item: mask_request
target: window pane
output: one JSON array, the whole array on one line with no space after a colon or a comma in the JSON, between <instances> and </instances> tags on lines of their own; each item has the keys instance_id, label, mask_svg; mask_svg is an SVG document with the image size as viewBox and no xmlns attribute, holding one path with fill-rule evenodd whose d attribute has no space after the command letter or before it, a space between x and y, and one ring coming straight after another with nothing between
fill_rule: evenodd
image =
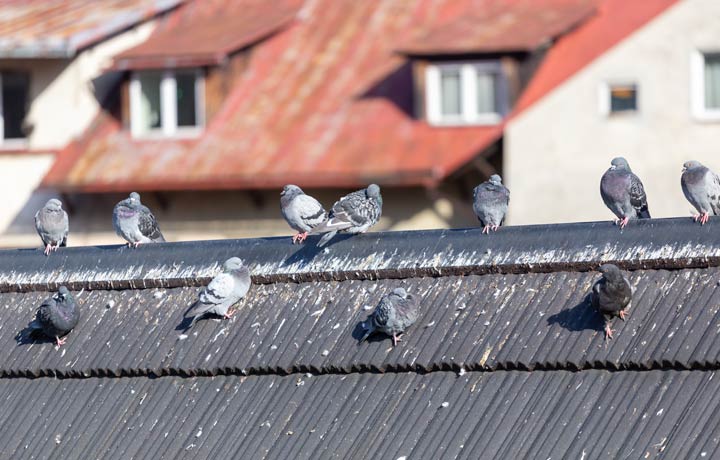
<instances>
[{"instance_id":1,"label":"window pane","mask_svg":"<svg viewBox=\"0 0 720 460\"><path fill-rule=\"evenodd\" d=\"M140 117L139 124L142 132L161 128L161 117L160 86L162 78L160 74L154 73L144 73L139 76L141 91L140 109L139 111Z\"/></svg>"},{"instance_id":2,"label":"window pane","mask_svg":"<svg viewBox=\"0 0 720 460\"><path fill-rule=\"evenodd\" d=\"M637 89L636 85L615 85L610 88L610 113L633 111L637 111Z\"/></svg>"},{"instance_id":3,"label":"window pane","mask_svg":"<svg viewBox=\"0 0 720 460\"><path fill-rule=\"evenodd\" d=\"M492 113L498 113L496 102L496 90L495 86L496 78L495 74L487 73L477 73L477 109L479 114Z\"/></svg>"},{"instance_id":4,"label":"window pane","mask_svg":"<svg viewBox=\"0 0 720 460\"><path fill-rule=\"evenodd\" d=\"M453 69L441 69L441 115L461 115L461 89L460 68L455 68Z\"/></svg>"},{"instance_id":5,"label":"window pane","mask_svg":"<svg viewBox=\"0 0 720 460\"><path fill-rule=\"evenodd\" d=\"M708 109L720 109L720 54L709 54L705 56L705 107Z\"/></svg>"},{"instance_id":6,"label":"window pane","mask_svg":"<svg viewBox=\"0 0 720 460\"><path fill-rule=\"evenodd\" d=\"M178 126L196 126L196 96L195 92L196 74L176 74L177 120Z\"/></svg>"},{"instance_id":7,"label":"window pane","mask_svg":"<svg viewBox=\"0 0 720 460\"><path fill-rule=\"evenodd\" d=\"M29 74L9 72L2 74L2 110L4 130L4 139L10 139L25 138L26 136L23 129L23 125L27 112L29 88Z\"/></svg>"}]
</instances>

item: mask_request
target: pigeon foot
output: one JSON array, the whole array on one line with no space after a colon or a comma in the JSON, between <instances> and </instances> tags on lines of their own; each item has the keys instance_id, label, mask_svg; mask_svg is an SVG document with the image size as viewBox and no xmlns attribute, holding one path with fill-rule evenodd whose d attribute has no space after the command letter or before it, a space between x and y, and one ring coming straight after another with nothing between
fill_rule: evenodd
<instances>
[{"instance_id":1,"label":"pigeon foot","mask_svg":"<svg viewBox=\"0 0 720 460\"><path fill-rule=\"evenodd\" d=\"M48 256L52 250L52 244L48 244L45 246L44 253L47 257Z\"/></svg>"},{"instance_id":2,"label":"pigeon foot","mask_svg":"<svg viewBox=\"0 0 720 460\"><path fill-rule=\"evenodd\" d=\"M605 338L606 340L614 338L613 337L613 332L615 332L616 331L612 329L611 330L610 325L606 325L605 328Z\"/></svg>"},{"instance_id":3,"label":"pigeon foot","mask_svg":"<svg viewBox=\"0 0 720 460\"><path fill-rule=\"evenodd\" d=\"M401 338L403 334L402 333L398 335L394 334L393 335L393 345L396 346L398 342L402 341Z\"/></svg>"},{"instance_id":4,"label":"pigeon foot","mask_svg":"<svg viewBox=\"0 0 720 460\"><path fill-rule=\"evenodd\" d=\"M56 337L56 344L58 348L66 343L66 339L65 337L61 338L57 336Z\"/></svg>"},{"instance_id":5,"label":"pigeon foot","mask_svg":"<svg viewBox=\"0 0 720 460\"><path fill-rule=\"evenodd\" d=\"M482 230L481 234L489 234L491 227L490 225L485 225Z\"/></svg>"},{"instance_id":6,"label":"pigeon foot","mask_svg":"<svg viewBox=\"0 0 720 460\"><path fill-rule=\"evenodd\" d=\"M231 310L227 312L223 315L224 320L225 319L231 319L233 315L234 315L236 311L235 310Z\"/></svg>"},{"instance_id":7,"label":"pigeon foot","mask_svg":"<svg viewBox=\"0 0 720 460\"><path fill-rule=\"evenodd\" d=\"M625 310L620 310L618 314L620 318L624 321L625 321L627 316L629 316L629 312L628 314Z\"/></svg>"},{"instance_id":8,"label":"pigeon foot","mask_svg":"<svg viewBox=\"0 0 720 460\"><path fill-rule=\"evenodd\" d=\"M627 216L622 219L619 220L621 230L622 229L624 229L626 225L627 225L629 221L629 216L628 218Z\"/></svg>"}]
</instances>

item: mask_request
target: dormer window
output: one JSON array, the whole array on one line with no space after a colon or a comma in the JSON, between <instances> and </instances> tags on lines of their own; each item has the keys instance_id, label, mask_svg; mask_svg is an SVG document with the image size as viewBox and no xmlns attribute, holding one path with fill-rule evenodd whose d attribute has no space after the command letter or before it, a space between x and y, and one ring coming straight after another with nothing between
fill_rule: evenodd
<instances>
[{"instance_id":1,"label":"dormer window","mask_svg":"<svg viewBox=\"0 0 720 460\"><path fill-rule=\"evenodd\" d=\"M163 137L192 136L199 134L204 124L204 80L200 70L168 70L164 71L149 71L135 72L132 76L130 84L130 117L131 131L134 137Z\"/></svg>"},{"instance_id":2,"label":"dormer window","mask_svg":"<svg viewBox=\"0 0 720 460\"><path fill-rule=\"evenodd\" d=\"M432 63L427 66L426 75L426 102L427 118L430 124L438 125L498 124L507 110L507 90L500 63L496 61L485 61L483 62L446 63Z\"/></svg>"}]
</instances>

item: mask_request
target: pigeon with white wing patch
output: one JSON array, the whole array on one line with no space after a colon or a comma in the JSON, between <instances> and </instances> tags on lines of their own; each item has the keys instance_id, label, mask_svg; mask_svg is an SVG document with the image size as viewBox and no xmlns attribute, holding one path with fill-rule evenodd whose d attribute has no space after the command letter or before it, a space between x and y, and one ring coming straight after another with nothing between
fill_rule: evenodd
<instances>
[{"instance_id":1,"label":"pigeon with white wing patch","mask_svg":"<svg viewBox=\"0 0 720 460\"><path fill-rule=\"evenodd\" d=\"M379 185L371 184L367 188L353 192L343 197L334 204L327 221L312 230L311 233L326 233L318 242L319 247L323 246L339 232L354 234L363 233L377 223L382 213L383 202Z\"/></svg>"},{"instance_id":2,"label":"pigeon with white wing patch","mask_svg":"<svg viewBox=\"0 0 720 460\"><path fill-rule=\"evenodd\" d=\"M251 280L249 270L238 257L232 257L223 264L223 272L214 277L208 285L200 294L196 303L186 314L187 317L193 316L190 326L198 319L207 314L214 314L229 319L234 312L229 312L230 308L246 295L250 288Z\"/></svg>"}]
</instances>

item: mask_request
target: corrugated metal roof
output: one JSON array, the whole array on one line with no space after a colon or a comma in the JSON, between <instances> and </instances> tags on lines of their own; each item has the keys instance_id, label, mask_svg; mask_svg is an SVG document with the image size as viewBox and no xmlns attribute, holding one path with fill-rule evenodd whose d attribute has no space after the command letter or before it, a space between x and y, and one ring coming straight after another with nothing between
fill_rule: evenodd
<instances>
[{"instance_id":1,"label":"corrugated metal roof","mask_svg":"<svg viewBox=\"0 0 720 460\"><path fill-rule=\"evenodd\" d=\"M267 458L413 459L568 458L715 458L718 454L718 414L720 410L720 381L714 372L684 371L614 372L592 370L580 372L531 372L509 371L487 373L379 374L189 378L176 377L62 380L0 379L0 419L4 458L96 458L117 459L140 458Z\"/></svg>"},{"instance_id":2,"label":"corrugated metal roof","mask_svg":"<svg viewBox=\"0 0 720 460\"><path fill-rule=\"evenodd\" d=\"M0 2L0 58L64 58L74 56L77 51L125 29L178 6L182 0L27 0L21 1L5 0Z\"/></svg>"},{"instance_id":3,"label":"corrugated metal roof","mask_svg":"<svg viewBox=\"0 0 720 460\"><path fill-rule=\"evenodd\" d=\"M268 2L263 0L241 4L231 0L212 2L189 2L178 13L158 27L151 37L142 44L121 53L114 58L114 67L120 69L166 68L214 65L220 64L231 53L255 43L276 32L294 19L299 8L300 0L288 0Z\"/></svg>"},{"instance_id":4,"label":"corrugated metal roof","mask_svg":"<svg viewBox=\"0 0 720 460\"><path fill-rule=\"evenodd\" d=\"M545 44L550 44L552 40L584 21L595 11L595 5L601 0L577 0L573 1L561 0L553 3L547 2L516 2L506 5L480 9L467 16L463 16L426 33L399 48L402 53L416 56L431 55L445 55L532 51Z\"/></svg>"},{"instance_id":5,"label":"corrugated metal roof","mask_svg":"<svg viewBox=\"0 0 720 460\"><path fill-rule=\"evenodd\" d=\"M609 222L504 228L489 237L474 230L380 233L343 238L320 253L290 244L290 238L159 244L133 250L116 248L63 248L48 258L38 250L0 251L0 414L2 454L16 459L56 456L87 458L200 458L244 455L253 458L581 458L713 458L718 455L720 340L720 242L713 222L701 227L687 218L633 222L623 232ZM196 298L198 286L217 270L217 262L235 255L243 257L256 275L251 291L232 320L202 320L185 333L183 315ZM80 323L59 351L49 342L24 340L20 332L32 318L34 310L57 281L72 285L82 310ZM604 341L600 317L584 300L598 274L591 270L607 259L626 267L635 292L627 322L615 321L616 339ZM400 285L420 298L420 317L396 348L380 336L358 344L359 325L385 292Z\"/></svg>"}]
</instances>

